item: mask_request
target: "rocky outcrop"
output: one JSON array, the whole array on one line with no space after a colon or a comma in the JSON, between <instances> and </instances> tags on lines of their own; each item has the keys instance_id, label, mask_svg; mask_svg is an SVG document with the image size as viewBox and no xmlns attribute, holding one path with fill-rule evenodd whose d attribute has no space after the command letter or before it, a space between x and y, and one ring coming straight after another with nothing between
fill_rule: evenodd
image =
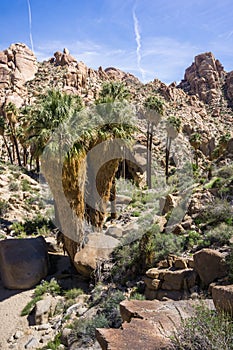
<instances>
[{"instance_id":1,"label":"rocky outcrop","mask_svg":"<svg viewBox=\"0 0 233 350\"><path fill-rule=\"evenodd\" d=\"M27 289L32 287L39 283L41 279L45 278L48 272L48 257L45 239L41 236L40 237L27 239L8 239L0 242L0 265L2 281L5 287L11 289Z\"/></svg>"},{"instance_id":2,"label":"rocky outcrop","mask_svg":"<svg viewBox=\"0 0 233 350\"><path fill-rule=\"evenodd\" d=\"M220 100L222 94L221 90L224 78L226 74L223 67L219 61L214 56L211 52L207 52L196 56L194 61L191 66L186 69L184 78L178 87L182 88L186 93L193 95L197 95L203 102L208 103L218 103Z\"/></svg>"},{"instance_id":3,"label":"rocky outcrop","mask_svg":"<svg viewBox=\"0 0 233 350\"><path fill-rule=\"evenodd\" d=\"M62 53L59 51L55 52L54 55L54 59L50 60L53 62L58 66L62 66L74 64L75 65L77 64L77 60L70 54L68 49L66 48L64 48Z\"/></svg>"},{"instance_id":4,"label":"rocky outcrop","mask_svg":"<svg viewBox=\"0 0 233 350\"><path fill-rule=\"evenodd\" d=\"M97 329L96 332L97 339L103 350L121 350L132 349L137 350L141 349L154 350L154 349L161 350L168 350L173 348L170 338L180 326L183 318L184 319L191 316L195 309L197 302L188 300L176 302L172 301L161 302L156 300L152 301L144 301L133 300L121 302L120 307L121 316L123 321L122 329ZM213 308L213 303L210 301L204 301L209 308Z\"/></svg>"}]
</instances>

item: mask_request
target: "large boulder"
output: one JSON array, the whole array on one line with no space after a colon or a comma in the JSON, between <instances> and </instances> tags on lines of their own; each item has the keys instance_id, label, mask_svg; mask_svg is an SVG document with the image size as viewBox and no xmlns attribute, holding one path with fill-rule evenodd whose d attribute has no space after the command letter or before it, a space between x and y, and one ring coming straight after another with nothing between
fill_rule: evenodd
<instances>
[{"instance_id":1,"label":"large boulder","mask_svg":"<svg viewBox=\"0 0 233 350\"><path fill-rule=\"evenodd\" d=\"M227 285L225 286L214 286L212 289L212 296L214 304L217 310L226 312L230 314L232 317L233 313L233 285Z\"/></svg>"},{"instance_id":2,"label":"large boulder","mask_svg":"<svg viewBox=\"0 0 233 350\"><path fill-rule=\"evenodd\" d=\"M199 275L202 281L205 286L209 285L212 282L220 278L222 278L226 276L228 272L228 268L226 263L224 254L212 249L207 248L201 250L194 254L193 259L194 257L194 267L197 272Z\"/></svg>"},{"instance_id":3,"label":"large boulder","mask_svg":"<svg viewBox=\"0 0 233 350\"><path fill-rule=\"evenodd\" d=\"M86 277L90 277L99 264L103 262L108 259L114 248L118 246L119 242L118 240L108 235L102 233L96 232L88 234L88 241L84 248L75 254L74 259L74 265L79 273Z\"/></svg>"},{"instance_id":4,"label":"large boulder","mask_svg":"<svg viewBox=\"0 0 233 350\"><path fill-rule=\"evenodd\" d=\"M40 282L40 280L46 277L48 270L48 256L46 244L44 237L40 236L36 238L20 239L11 239L0 241L0 270L3 283L6 288L13 289L28 289L34 286Z\"/></svg>"}]
</instances>

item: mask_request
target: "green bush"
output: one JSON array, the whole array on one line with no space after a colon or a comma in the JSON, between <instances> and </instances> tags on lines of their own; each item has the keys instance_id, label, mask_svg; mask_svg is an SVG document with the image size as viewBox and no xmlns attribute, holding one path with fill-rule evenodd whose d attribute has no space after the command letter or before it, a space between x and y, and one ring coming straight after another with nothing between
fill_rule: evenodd
<instances>
[{"instance_id":1,"label":"green bush","mask_svg":"<svg viewBox=\"0 0 233 350\"><path fill-rule=\"evenodd\" d=\"M188 319L182 320L182 325L172 339L174 349L181 350L201 350L207 349L212 350L216 349L227 350L233 350L233 322L230 317L223 313L216 313L216 311L210 310L202 304L195 309L194 315Z\"/></svg>"},{"instance_id":2,"label":"green bush","mask_svg":"<svg viewBox=\"0 0 233 350\"><path fill-rule=\"evenodd\" d=\"M165 259L169 254L177 254L183 250L183 237L177 236L172 233L160 233L160 229L159 229L158 225L153 225L148 232L145 233L141 239L139 246L140 262L142 266L142 272L149 268L155 266L155 264L161 260Z\"/></svg>"},{"instance_id":3,"label":"green bush","mask_svg":"<svg viewBox=\"0 0 233 350\"><path fill-rule=\"evenodd\" d=\"M130 300L145 300L146 298L144 297L146 296L138 292L133 292L130 296Z\"/></svg>"},{"instance_id":4,"label":"green bush","mask_svg":"<svg viewBox=\"0 0 233 350\"><path fill-rule=\"evenodd\" d=\"M114 249L113 254L112 252L113 267L111 271L111 274L114 280L115 281L124 284L130 279L132 279L135 277L135 273L140 271L136 271L136 270L139 265L139 241L137 240L133 242L128 244L125 244ZM135 269L134 274L132 270L132 269Z\"/></svg>"},{"instance_id":5,"label":"green bush","mask_svg":"<svg viewBox=\"0 0 233 350\"><path fill-rule=\"evenodd\" d=\"M72 326L72 338L75 340L79 340L81 344L85 344L87 345L91 343L92 343L95 338L95 329L98 328L107 328L108 326L108 321L105 316L105 315L102 314L94 316L92 319L86 319L80 318L76 319Z\"/></svg>"},{"instance_id":6,"label":"green bush","mask_svg":"<svg viewBox=\"0 0 233 350\"><path fill-rule=\"evenodd\" d=\"M184 246L184 250L188 250L192 249L196 246L197 247L202 247L204 245L204 241L203 236L199 233L193 230L192 230L187 233L187 234L184 238L184 243L183 241Z\"/></svg>"},{"instance_id":7,"label":"green bush","mask_svg":"<svg viewBox=\"0 0 233 350\"><path fill-rule=\"evenodd\" d=\"M226 262L228 266L229 270L229 272L228 276L229 282L233 284L233 248L231 245L231 250L229 254L226 258Z\"/></svg>"},{"instance_id":8,"label":"green bush","mask_svg":"<svg viewBox=\"0 0 233 350\"><path fill-rule=\"evenodd\" d=\"M205 242L203 243L209 242L211 246L212 245L216 244L218 246L222 246L229 243L230 238L233 236L233 226L230 226L225 223L220 223L220 224L206 232L204 236L205 238Z\"/></svg>"},{"instance_id":9,"label":"green bush","mask_svg":"<svg viewBox=\"0 0 233 350\"><path fill-rule=\"evenodd\" d=\"M9 187L9 191L10 191L14 192L12 191L18 191L19 190L19 186L17 182L10 182Z\"/></svg>"},{"instance_id":10,"label":"green bush","mask_svg":"<svg viewBox=\"0 0 233 350\"><path fill-rule=\"evenodd\" d=\"M215 223L228 222L228 221L231 217L232 219L233 211L231 204L226 200L218 199L218 198L213 201L213 202L206 206L204 210L201 214L200 216L201 222L206 223L213 224Z\"/></svg>"},{"instance_id":11,"label":"green bush","mask_svg":"<svg viewBox=\"0 0 233 350\"><path fill-rule=\"evenodd\" d=\"M61 294L61 289L57 281L53 278L49 281L43 281L40 285L36 286L34 293L34 296L41 296L47 293L52 294L50 295L55 296Z\"/></svg>"},{"instance_id":12,"label":"green bush","mask_svg":"<svg viewBox=\"0 0 233 350\"><path fill-rule=\"evenodd\" d=\"M61 345L61 334L59 333L55 336L54 340L49 341L46 346L43 347L42 350L58 350L60 345Z\"/></svg>"},{"instance_id":13,"label":"green bush","mask_svg":"<svg viewBox=\"0 0 233 350\"><path fill-rule=\"evenodd\" d=\"M6 214L7 210L8 210L9 206L8 202L4 200L0 200L0 216L4 216L2 215Z\"/></svg>"},{"instance_id":14,"label":"green bush","mask_svg":"<svg viewBox=\"0 0 233 350\"><path fill-rule=\"evenodd\" d=\"M21 312L21 316L24 316L29 315L32 310L37 302L40 300L42 300L42 296L37 296L35 297L29 302L27 304L23 309Z\"/></svg>"},{"instance_id":15,"label":"green bush","mask_svg":"<svg viewBox=\"0 0 233 350\"><path fill-rule=\"evenodd\" d=\"M119 303L125 299L125 298L124 294L120 291L116 290L118 291L111 292L103 302L101 306L101 313L105 316L108 321L108 326L112 328L118 328L121 324L122 322L119 309Z\"/></svg>"},{"instance_id":16,"label":"green bush","mask_svg":"<svg viewBox=\"0 0 233 350\"><path fill-rule=\"evenodd\" d=\"M54 228L54 226L50 219L48 219L39 214L35 218L31 219L27 219L23 222L16 222L11 225L11 230L13 230L14 231L16 236L19 235L43 235L45 236L49 234Z\"/></svg>"},{"instance_id":17,"label":"green bush","mask_svg":"<svg viewBox=\"0 0 233 350\"><path fill-rule=\"evenodd\" d=\"M23 309L21 313L21 317L22 316L28 315L31 312L35 305L37 301L41 300L44 294L47 293L51 294L53 296L61 294L61 290L59 285L57 281L55 279L51 279L51 281L50 282L46 281L44 281L39 285L37 285L33 294L33 298Z\"/></svg>"},{"instance_id":18,"label":"green bush","mask_svg":"<svg viewBox=\"0 0 233 350\"><path fill-rule=\"evenodd\" d=\"M80 288L73 288L71 289L70 289L64 292L64 296L66 300L78 298L77 297L80 295L84 294L83 290Z\"/></svg>"},{"instance_id":19,"label":"green bush","mask_svg":"<svg viewBox=\"0 0 233 350\"><path fill-rule=\"evenodd\" d=\"M22 191L26 192L26 191L28 192L32 189L30 184L28 180L26 179L22 179L21 183Z\"/></svg>"}]
</instances>

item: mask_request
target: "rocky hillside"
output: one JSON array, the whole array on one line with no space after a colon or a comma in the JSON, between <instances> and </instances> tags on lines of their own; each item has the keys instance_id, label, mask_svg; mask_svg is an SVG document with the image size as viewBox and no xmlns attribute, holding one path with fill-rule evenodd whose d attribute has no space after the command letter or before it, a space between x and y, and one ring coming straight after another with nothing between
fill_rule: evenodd
<instances>
[{"instance_id":1,"label":"rocky hillside","mask_svg":"<svg viewBox=\"0 0 233 350\"><path fill-rule=\"evenodd\" d=\"M164 99L166 103L166 115L172 114L181 118L184 132L189 135L196 131L201 132L203 143L201 150L205 153L209 153L208 147L214 148L217 138L227 132L231 132L232 118L233 88L233 72L227 73L219 61L215 59L212 53L204 53L197 56L191 66L186 69L184 78L178 86L174 83L168 86L157 79L144 85L133 75L112 67L104 69L100 66L98 70L90 68L72 56L66 48L61 52L57 51L50 60L38 63L35 56L25 44L13 44L8 48L0 53L0 108L12 101L18 107L25 105L32 104L36 97L50 88L56 88L74 94L80 95L86 105L92 103L98 96L103 81L121 81L125 83L131 92L132 101L141 105L147 96L151 94L156 94Z\"/></svg>"}]
</instances>

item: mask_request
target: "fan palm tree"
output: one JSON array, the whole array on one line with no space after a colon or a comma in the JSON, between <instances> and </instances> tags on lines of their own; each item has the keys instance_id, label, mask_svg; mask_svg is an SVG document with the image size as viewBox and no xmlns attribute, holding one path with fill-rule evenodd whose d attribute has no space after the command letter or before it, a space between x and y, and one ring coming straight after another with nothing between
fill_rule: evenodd
<instances>
[{"instance_id":1,"label":"fan palm tree","mask_svg":"<svg viewBox=\"0 0 233 350\"><path fill-rule=\"evenodd\" d=\"M32 157L36 159L37 170L39 173L39 160L41 155L53 132L64 120L68 119L71 114L77 112L82 108L82 104L81 100L79 96L74 96L67 94L65 94L57 90L49 90L46 94L41 96L37 101L33 111L31 115L31 122L27 130L29 136L29 140L32 147L33 152Z\"/></svg>"},{"instance_id":2,"label":"fan palm tree","mask_svg":"<svg viewBox=\"0 0 233 350\"><path fill-rule=\"evenodd\" d=\"M102 147L106 153L108 148L111 147L111 140L117 138L124 139L128 139L132 136L133 128L129 120L127 122L127 116L125 115L119 118L121 112L118 108L124 108L124 101L127 101L130 97L130 93L124 84L120 82L108 82L103 84L98 100L96 100L97 109L104 120L104 124L98 132L96 141L95 142L96 145L102 143ZM93 226L100 228L102 227L106 210L106 203L110 198L111 204L111 219L115 219L117 217L116 208L116 196L115 175L119 167L120 161L126 161L123 159L115 158L112 154L112 159L105 163L99 170L96 182L94 181L89 182L89 186L96 186L101 200L101 205L99 206L99 210L88 205L87 208L87 217ZM90 153L89 166L89 173L94 170L92 166L98 166L101 162L101 153L99 160L96 153L93 160ZM104 146L103 141L108 141ZM116 143L114 143L114 147L118 147ZM112 149L113 153L118 150ZM94 191L88 190L90 194Z\"/></svg>"},{"instance_id":3,"label":"fan palm tree","mask_svg":"<svg viewBox=\"0 0 233 350\"><path fill-rule=\"evenodd\" d=\"M14 103L10 102L4 107L4 110L6 117L7 118L10 131L10 136L11 138L16 151L17 161L18 161L18 165L21 166L21 160L20 155L18 142L17 135L16 126L18 119L17 120L18 114L18 110Z\"/></svg>"},{"instance_id":4,"label":"fan palm tree","mask_svg":"<svg viewBox=\"0 0 233 350\"><path fill-rule=\"evenodd\" d=\"M126 115L120 105L98 104L94 109L84 110L77 114L76 113L75 103L66 98L62 95L58 95L59 102L48 104L49 96L44 102L38 112L36 121L33 130L36 131L38 127L40 132L36 132L35 136L43 141L39 148L43 148L44 141L48 141L48 135L44 135L43 129L44 125L52 126L49 130L54 129L64 117L67 122L58 128L45 149L42 159L42 168L46 178L48 181L55 200L59 225L64 235L64 240L65 248L73 261L77 248L81 248L83 240L83 229L82 224L85 215L94 227L102 227L105 214L105 204L109 198L113 180L119 164L119 160L115 157L105 164L99 170L99 165L108 151L115 138L124 138L129 139L132 133L133 128L130 123L126 123ZM95 186L98 192L102 203L97 203L94 196L92 200L93 205L85 205L85 201L90 204L90 196L93 196ZM91 151L101 144L101 152L94 157ZM62 184L58 186L59 179L54 175L61 173L62 180ZM92 181L92 177L96 172L97 178ZM43 119L43 126L39 123ZM65 205L68 201L69 205Z\"/></svg>"},{"instance_id":5,"label":"fan palm tree","mask_svg":"<svg viewBox=\"0 0 233 350\"><path fill-rule=\"evenodd\" d=\"M181 129L181 120L179 117L171 116L167 119L166 127L167 131L166 150L166 160L165 171L166 181L168 181L169 173L169 163L170 153L172 141L173 140L177 137Z\"/></svg>"},{"instance_id":6,"label":"fan palm tree","mask_svg":"<svg viewBox=\"0 0 233 350\"><path fill-rule=\"evenodd\" d=\"M117 101L122 101L127 100L130 98L130 94L128 90L125 85L121 82L107 82L103 83L102 88L99 94L99 99L96 100L96 104L105 103L111 103Z\"/></svg>"},{"instance_id":7,"label":"fan palm tree","mask_svg":"<svg viewBox=\"0 0 233 350\"><path fill-rule=\"evenodd\" d=\"M191 146L194 148L195 152L195 160L196 166L198 169L198 151L201 144L201 134L200 134L196 132L192 134L191 135L189 139Z\"/></svg>"},{"instance_id":8,"label":"fan palm tree","mask_svg":"<svg viewBox=\"0 0 233 350\"><path fill-rule=\"evenodd\" d=\"M146 108L146 112L145 114L147 121L147 185L150 190L152 185L151 182L151 174L152 152L152 148L154 127L158 124L160 119L164 112L164 102L159 99L156 96L152 95L147 98L144 103L144 107Z\"/></svg>"},{"instance_id":9,"label":"fan palm tree","mask_svg":"<svg viewBox=\"0 0 233 350\"><path fill-rule=\"evenodd\" d=\"M6 127L5 118L2 116L0 116L0 136L2 136L4 143L5 146L7 150L8 154L11 164L13 164L13 159L10 147L9 147L5 134Z\"/></svg>"}]
</instances>

